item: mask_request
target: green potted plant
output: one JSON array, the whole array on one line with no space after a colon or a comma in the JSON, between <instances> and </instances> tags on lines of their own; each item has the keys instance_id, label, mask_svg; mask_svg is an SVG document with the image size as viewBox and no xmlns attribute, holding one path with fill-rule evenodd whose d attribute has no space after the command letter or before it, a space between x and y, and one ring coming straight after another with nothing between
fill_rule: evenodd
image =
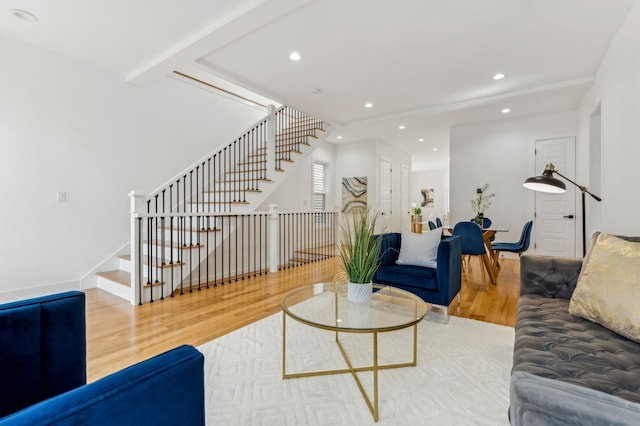
<instances>
[{"instance_id":1,"label":"green potted plant","mask_svg":"<svg viewBox=\"0 0 640 426\"><path fill-rule=\"evenodd\" d=\"M420 207L419 207L414 203L412 212L413 212L412 216L411 217L411 231L415 233L422 233L422 226L423 228L422 219L422 214L421 216L422 211Z\"/></svg>"},{"instance_id":2,"label":"green potted plant","mask_svg":"<svg viewBox=\"0 0 640 426\"><path fill-rule=\"evenodd\" d=\"M372 291L372 278L379 265L379 253L382 241L382 236L376 233L378 215L365 210L361 210L343 221L340 231L340 256L346 273L349 279L347 291L349 300L362 303L369 301Z\"/></svg>"}]
</instances>

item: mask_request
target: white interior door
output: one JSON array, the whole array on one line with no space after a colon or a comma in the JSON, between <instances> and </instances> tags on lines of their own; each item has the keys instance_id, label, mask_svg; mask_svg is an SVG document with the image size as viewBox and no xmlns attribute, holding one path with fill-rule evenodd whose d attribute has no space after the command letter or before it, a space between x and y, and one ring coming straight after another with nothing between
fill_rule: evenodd
<instances>
[{"instance_id":1,"label":"white interior door","mask_svg":"<svg viewBox=\"0 0 640 426\"><path fill-rule=\"evenodd\" d=\"M401 165L401 204L402 224L410 224L410 212L411 208L409 200L409 186L410 168L405 165Z\"/></svg>"},{"instance_id":2,"label":"white interior door","mask_svg":"<svg viewBox=\"0 0 640 426\"><path fill-rule=\"evenodd\" d=\"M382 215L391 215L392 211L392 162L386 159L382 158L380 160L380 188L381 192L380 197L380 210Z\"/></svg>"},{"instance_id":3,"label":"white interior door","mask_svg":"<svg viewBox=\"0 0 640 426\"><path fill-rule=\"evenodd\" d=\"M575 192L575 186L554 173L554 176L566 184L566 192L558 194L552 193L535 192L535 200L534 245L536 253L544 255L570 257L575 257L575 244L576 224L580 219L576 211ZM575 176L575 137L566 137L554 139L537 140L535 160L536 175L541 175L547 164L552 163L559 172L573 180Z\"/></svg>"}]
</instances>

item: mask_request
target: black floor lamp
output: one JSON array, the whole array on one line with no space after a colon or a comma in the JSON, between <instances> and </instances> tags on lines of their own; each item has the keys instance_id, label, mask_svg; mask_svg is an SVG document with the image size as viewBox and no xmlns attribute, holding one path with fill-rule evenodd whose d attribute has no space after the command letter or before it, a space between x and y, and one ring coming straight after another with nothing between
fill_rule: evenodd
<instances>
[{"instance_id":1,"label":"black floor lamp","mask_svg":"<svg viewBox=\"0 0 640 426\"><path fill-rule=\"evenodd\" d=\"M536 191L550 193L564 193L566 189L565 183L558 179L553 177L553 173L557 174L577 187L581 190L582 212L582 236L583 256L586 255L586 243L585 204L585 193L589 194L592 197L598 202L602 201L601 198L590 192L585 186L579 185L575 182L562 174L557 170L553 164L550 163L546 165L543 175L527 178L523 185L526 188Z\"/></svg>"}]
</instances>

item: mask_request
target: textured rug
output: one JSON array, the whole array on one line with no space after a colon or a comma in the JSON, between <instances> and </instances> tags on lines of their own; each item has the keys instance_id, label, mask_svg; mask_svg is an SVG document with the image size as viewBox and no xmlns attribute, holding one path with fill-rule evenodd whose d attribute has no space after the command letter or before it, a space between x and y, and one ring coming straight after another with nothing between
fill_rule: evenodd
<instances>
[{"instance_id":1,"label":"textured rug","mask_svg":"<svg viewBox=\"0 0 640 426\"><path fill-rule=\"evenodd\" d=\"M379 372L379 425L431 424L436 425L508 425L509 383L514 335L513 328L452 317L447 325L425 319L418 325L418 366L387 370ZM207 425L363 425L376 424L351 374L282 379L282 313L278 313L200 346L199 350L205 354L206 411ZM335 333L314 329L287 318L287 373L345 368L345 364L334 340ZM380 363L411 362L412 333L410 329L381 334L379 338ZM342 341L355 366L371 365L371 335L341 334ZM372 395L372 372L363 372L358 375L368 393Z\"/></svg>"}]
</instances>

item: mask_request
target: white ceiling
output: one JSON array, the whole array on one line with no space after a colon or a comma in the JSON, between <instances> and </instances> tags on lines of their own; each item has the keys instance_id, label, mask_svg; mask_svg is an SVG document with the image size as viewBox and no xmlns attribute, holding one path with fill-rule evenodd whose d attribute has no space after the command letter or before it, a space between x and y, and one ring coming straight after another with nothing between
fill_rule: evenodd
<instances>
[{"instance_id":1,"label":"white ceiling","mask_svg":"<svg viewBox=\"0 0 640 426\"><path fill-rule=\"evenodd\" d=\"M335 142L373 140L386 142L414 154L414 168L446 168L449 127L576 108L592 81L611 40L635 0L307 0L188 0L158 2L150 0L55 0L0 0L0 35L21 40L121 75L124 80L142 85L175 71L193 68L219 76L273 100L319 116L335 125L328 140ZM10 8L26 9L40 18L36 24L19 21L8 12ZM292 50L300 51L303 60L294 63L287 58ZM496 82L491 77L499 71L507 76ZM364 109L364 102L373 102L374 108ZM501 108L511 108L510 114L500 114Z\"/></svg>"}]
</instances>

